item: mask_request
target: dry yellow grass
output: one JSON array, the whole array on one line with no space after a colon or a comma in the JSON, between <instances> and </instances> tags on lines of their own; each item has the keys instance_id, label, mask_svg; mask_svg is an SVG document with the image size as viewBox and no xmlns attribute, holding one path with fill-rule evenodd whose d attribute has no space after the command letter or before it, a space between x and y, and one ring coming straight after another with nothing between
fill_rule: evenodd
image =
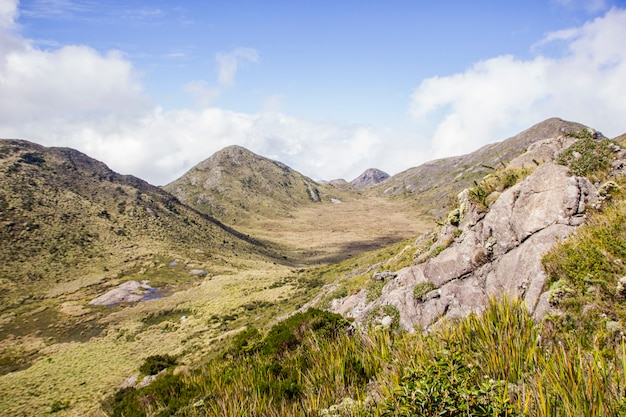
<instances>
[{"instance_id":1,"label":"dry yellow grass","mask_svg":"<svg viewBox=\"0 0 626 417\"><path fill-rule=\"evenodd\" d=\"M343 260L366 251L376 249L407 238L417 236L434 228L434 219L421 213L405 201L376 197L349 199L338 204L327 203L308 206L294 210L289 217L278 219L264 219L256 223L239 225L239 229L250 235L284 245L288 248L286 252L289 256L306 264L333 262Z\"/></svg>"}]
</instances>

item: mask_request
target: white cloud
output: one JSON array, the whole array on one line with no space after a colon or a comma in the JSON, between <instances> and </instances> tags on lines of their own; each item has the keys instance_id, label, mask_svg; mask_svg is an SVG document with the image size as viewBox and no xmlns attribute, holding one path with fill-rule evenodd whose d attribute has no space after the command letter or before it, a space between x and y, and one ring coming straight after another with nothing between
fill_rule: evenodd
<instances>
[{"instance_id":1,"label":"white cloud","mask_svg":"<svg viewBox=\"0 0 626 417\"><path fill-rule=\"evenodd\" d=\"M557 116L591 125L610 135L624 133L623 116L626 112L626 51L619 47L626 43L626 11L615 9L605 15L580 27L550 34L534 46L538 56L527 61L510 56L499 56L476 63L463 73L424 80L412 94L410 112L416 122L411 132L369 126L303 120L278 112L283 97L269 95L260 112L251 114L206 107L233 85L242 64L258 62L259 54L255 49L243 48L216 55L217 75L214 87L200 80L186 83L185 90L196 97L202 109L162 110L144 94L139 72L124 54L115 51L101 53L87 46L72 45L59 48L42 49L17 33L15 22L19 12L14 1L0 0L0 137L21 137L46 145L73 147L103 161L119 172L133 174L159 185L170 182L199 162L225 146L238 144L262 155L279 160L316 179L353 178L371 166L395 173L433 157L469 152L484 144L500 140L548 117ZM549 56L541 51L556 45L560 48L557 56ZM423 146L432 139L432 147Z\"/></svg>"},{"instance_id":2,"label":"white cloud","mask_svg":"<svg viewBox=\"0 0 626 417\"><path fill-rule=\"evenodd\" d=\"M0 0L0 30L6 31L4 30L11 29L14 25L15 19L18 13L17 4L17 0Z\"/></svg>"},{"instance_id":3,"label":"white cloud","mask_svg":"<svg viewBox=\"0 0 626 417\"><path fill-rule=\"evenodd\" d=\"M218 64L218 80L220 85L229 86L233 84L236 73L240 66L248 62L257 63L259 56L258 51L252 48L240 47L228 53L218 53L216 56L216 60Z\"/></svg>"},{"instance_id":4,"label":"white cloud","mask_svg":"<svg viewBox=\"0 0 626 417\"><path fill-rule=\"evenodd\" d=\"M52 51L37 50L28 44L21 49L10 51L0 58L0 123L9 124L32 119L40 120L59 117L70 120L100 117L114 111L127 117L136 117L138 113L148 108L148 101L142 94L142 88L137 75L130 62L125 59L121 53L114 51L102 55L87 46L68 46Z\"/></svg>"},{"instance_id":5,"label":"white cloud","mask_svg":"<svg viewBox=\"0 0 626 417\"><path fill-rule=\"evenodd\" d=\"M488 143L500 140L544 119L554 116L581 122L599 129L611 137L623 133L626 129L623 119L626 109L626 49L619 46L626 44L626 10L611 9L604 17L598 18L580 27L552 33L536 44L535 48L540 51L553 42L562 42L560 55L553 57L539 55L530 60L519 60L509 56L500 56L477 63L465 72L445 77L435 77L424 80L413 93L410 113L419 124L432 133L432 149L436 157L468 152Z\"/></svg>"},{"instance_id":6,"label":"white cloud","mask_svg":"<svg viewBox=\"0 0 626 417\"><path fill-rule=\"evenodd\" d=\"M240 47L226 53L217 53L215 57L217 66L217 86L209 86L205 80L197 80L191 81L183 85L183 90L191 95L200 107L206 107L212 104L222 93L233 85L237 71L244 64L248 62L257 63L260 54L254 48Z\"/></svg>"}]
</instances>

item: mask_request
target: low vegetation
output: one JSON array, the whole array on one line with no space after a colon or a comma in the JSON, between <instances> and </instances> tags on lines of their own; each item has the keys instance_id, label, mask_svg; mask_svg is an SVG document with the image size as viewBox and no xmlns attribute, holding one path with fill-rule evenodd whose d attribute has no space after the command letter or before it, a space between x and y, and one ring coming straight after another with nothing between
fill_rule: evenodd
<instances>
[{"instance_id":1,"label":"low vegetation","mask_svg":"<svg viewBox=\"0 0 626 417\"><path fill-rule=\"evenodd\" d=\"M271 416L537 416L572 415L598 416L617 415L626 412L624 360L626 345L622 342L602 346L586 345L576 338L565 338L560 344L541 338L545 331L532 320L522 302L512 300L492 301L483 314L473 314L457 323L448 323L429 335L411 334L371 328L367 331L350 327L340 316L318 310L298 314L274 326L263 336L253 328L240 333L223 355L186 374L168 372L146 388L121 390L102 405L111 416L221 416L228 415Z\"/></svg>"},{"instance_id":2,"label":"low vegetation","mask_svg":"<svg viewBox=\"0 0 626 417\"><path fill-rule=\"evenodd\" d=\"M474 186L468 190L468 197L470 201L476 204L479 209L486 210L489 205L497 198L497 194L511 187L521 180L525 178L532 173L532 169L524 167L522 168L504 168L497 170L484 178L479 182L474 181Z\"/></svg>"},{"instance_id":3,"label":"low vegetation","mask_svg":"<svg viewBox=\"0 0 626 417\"><path fill-rule=\"evenodd\" d=\"M606 176L611 162L614 157L614 151L612 148L616 145L611 141L594 139L592 132L587 129L571 133L568 135L580 139L559 155L557 162L562 165L567 165L570 169L570 174L572 175L589 177L593 181Z\"/></svg>"}]
</instances>

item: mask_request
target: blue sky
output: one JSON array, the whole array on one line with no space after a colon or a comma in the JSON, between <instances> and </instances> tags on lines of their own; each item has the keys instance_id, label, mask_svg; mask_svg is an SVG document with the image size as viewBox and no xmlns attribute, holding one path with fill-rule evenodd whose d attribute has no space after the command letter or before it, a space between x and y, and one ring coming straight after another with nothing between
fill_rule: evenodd
<instances>
[{"instance_id":1,"label":"blue sky","mask_svg":"<svg viewBox=\"0 0 626 417\"><path fill-rule=\"evenodd\" d=\"M47 145L71 146L102 160L117 171L136 175L156 184L168 183L222 147L237 143L265 156L283 161L313 179L354 178L368 167L378 167L392 174L435 158L469 152L485 144L501 140L552 116L583 122L610 136L625 133L626 57L626 3L607 0L559 0L512 2L478 1L370 1L232 1L146 1L0 0L0 137L20 137Z\"/></svg>"}]
</instances>

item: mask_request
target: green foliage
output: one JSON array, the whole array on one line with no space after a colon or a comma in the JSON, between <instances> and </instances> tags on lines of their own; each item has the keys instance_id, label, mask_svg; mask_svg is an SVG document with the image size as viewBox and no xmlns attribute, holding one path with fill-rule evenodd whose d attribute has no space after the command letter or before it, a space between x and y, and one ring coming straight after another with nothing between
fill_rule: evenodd
<instances>
[{"instance_id":1,"label":"green foliage","mask_svg":"<svg viewBox=\"0 0 626 417\"><path fill-rule=\"evenodd\" d=\"M262 336L258 329L251 327L235 335L232 341L232 345L228 353L235 356L247 355L252 353L258 349L258 344L262 337Z\"/></svg>"},{"instance_id":2,"label":"green foliage","mask_svg":"<svg viewBox=\"0 0 626 417\"><path fill-rule=\"evenodd\" d=\"M568 166L570 175L592 177L592 179L601 178L606 175L614 154L611 146L614 142L606 140L595 140L590 137L584 137L576 142L558 156L557 162L562 165Z\"/></svg>"},{"instance_id":3,"label":"green foliage","mask_svg":"<svg viewBox=\"0 0 626 417\"><path fill-rule=\"evenodd\" d=\"M543 257L543 265L548 275L550 290L549 301L563 312L562 316L553 318L550 329L556 334L574 332L588 345L599 345L615 342L616 335L602 331L610 320L623 325L626 321L626 313L622 307L623 299L618 290L618 281L626 272L626 207L619 198L604 206L601 212L594 213L585 224L566 240L558 244Z\"/></svg>"},{"instance_id":4,"label":"green foliage","mask_svg":"<svg viewBox=\"0 0 626 417\"><path fill-rule=\"evenodd\" d=\"M50 409L50 413L54 413L68 409L70 406L70 402L67 400L63 401L59 400L55 400L51 405Z\"/></svg>"},{"instance_id":5,"label":"green foliage","mask_svg":"<svg viewBox=\"0 0 626 417\"><path fill-rule=\"evenodd\" d=\"M338 316L314 310L296 315L278 324L261 340L255 330L241 332L234 343L242 354L219 356L187 376L166 373L144 389L122 389L103 404L103 410L110 416L229 416L234 415L303 417L319 415L348 416L529 416L550 417L559 415L594 416L624 415L626 381L624 361L626 346L622 343L596 348L587 348L575 337L562 338L560 344L549 338L532 318L521 300L492 301L484 313L471 315L457 322L443 322L430 334L395 333L377 329L351 334L344 331L345 321ZM296 341L286 349L274 336L287 334ZM392 314L391 308L391 307L379 314ZM260 349L246 350L245 346L255 346ZM281 347L263 350L264 345Z\"/></svg>"},{"instance_id":6,"label":"green foliage","mask_svg":"<svg viewBox=\"0 0 626 417\"><path fill-rule=\"evenodd\" d=\"M501 192L515 185L515 184L529 175L533 170L524 167L517 169L510 169L504 168L486 176L479 182L474 181L474 186L468 190L468 197L470 201L477 205L480 209L484 210L489 206L491 202L489 198L494 192Z\"/></svg>"},{"instance_id":7,"label":"green foliage","mask_svg":"<svg viewBox=\"0 0 626 417\"><path fill-rule=\"evenodd\" d=\"M367 293L366 294L366 299L368 303L376 300L381 297L383 288L387 282L380 280L370 280L366 288Z\"/></svg>"},{"instance_id":8,"label":"green foliage","mask_svg":"<svg viewBox=\"0 0 626 417\"><path fill-rule=\"evenodd\" d=\"M434 248L431 253L431 257L433 257L433 258L437 256L446 249L449 245L439 245L435 247Z\"/></svg>"},{"instance_id":9,"label":"green foliage","mask_svg":"<svg viewBox=\"0 0 626 417\"><path fill-rule=\"evenodd\" d=\"M586 128L576 131L569 131L565 133L565 136L580 139L594 139L594 132L587 128Z\"/></svg>"},{"instance_id":10,"label":"green foliage","mask_svg":"<svg viewBox=\"0 0 626 417\"><path fill-rule=\"evenodd\" d=\"M455 417L472 416L481 417L512 416L516 414L513 406L509 401L507 385L504 381L496 381L492 379L483 380L480 370L465 356L458 346L451 345L438 352L433 361L429 363L422 363L420 367L407 370L401 381L397 394L387 402L386 408L381 416L421 416L428 417L442 416Z\"/></svg>"},{"instance_id":11,"label":"green foliage","mask_svg":"<svg viewBox=\"0 0 626 417\"><path fill-rule=\"evenodd\" d=\"M175 366L177 362L176 358L167 354L162 355L153 355L146 358L141 366L140 365L139 371L144 375L155 375L165 369Z\"/></svg>"},{"instance_id":12,"label":"green foliage","mask_svg":"<svg viewBox=\"0 0 626 417\"><path fill-rule=\"evenodd\" d=\"M427 282L418 283L414 288L413 294L415 299L418 300L422 300L422 299L426 294L435 289L435 285L431 282L429 281L425 281Z\"/></svg>"}]
</instances>

